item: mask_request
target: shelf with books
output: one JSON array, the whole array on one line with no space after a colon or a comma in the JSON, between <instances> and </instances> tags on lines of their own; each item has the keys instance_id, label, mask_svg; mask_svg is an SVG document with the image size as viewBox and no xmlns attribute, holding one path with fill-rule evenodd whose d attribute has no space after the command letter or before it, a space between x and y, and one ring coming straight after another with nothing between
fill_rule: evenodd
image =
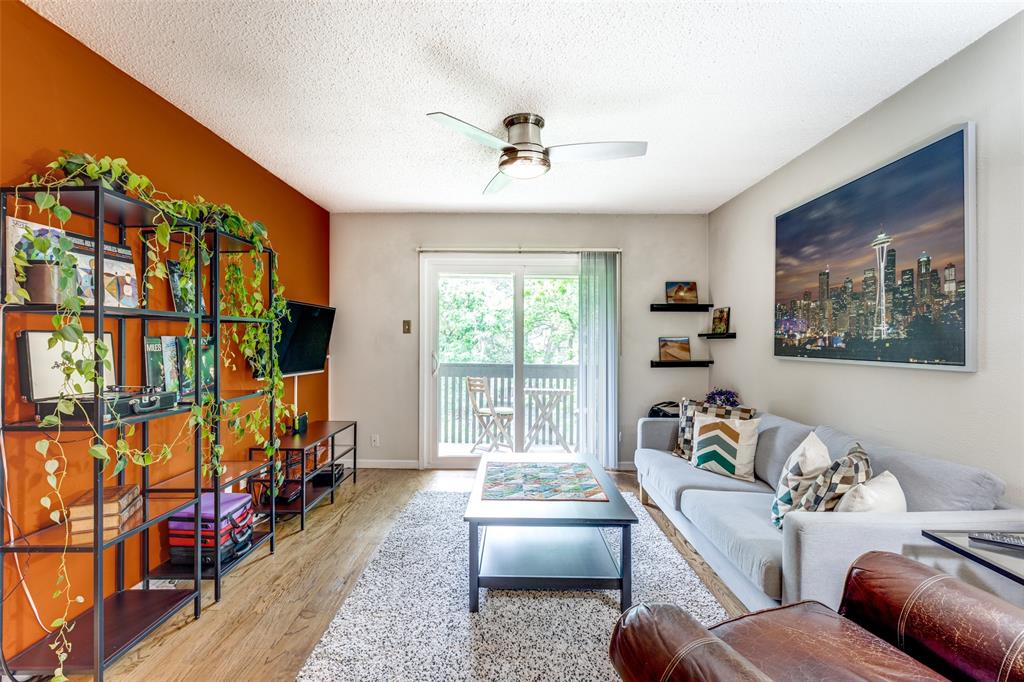
<instances>
[{"instance_id":1,"label":"shelf with books","mask_svg":"<svg viewBox=\"0 0 1024 682\"><path fill-rule=\"evenodd\" d=\"M73 521L69 530L63 525L51 525L24 536L19 537L0 545L0 553L53 553L63 551L66 533L70 534L69 552L89 553L94 551L97 543L94 531L75 533ZM138 513L134 515L112 533L103 532L104 537L98 542L102 550L110 548L182 511L188 507L197 503L197 497L169 497L153 497L148 500L148 514Z\"/></svg>"},{"instance_id":2,"label":"shelf with books","mask_svg":"<svg viewBox=\"0 0 1024 682\"><path fill-rule=\"evenodd\" d=\"M47 525L10 538L5 524L0 530L0 554L89 554L92 571L91 590L78 586L93 606L67 623L55 624L54 633L7 660L15 674L89 673L100 682L106 667L140 641L167 618L191 602L195 618L201 613L201 580L198 560L192 570L192 590L126 590L126 539L149 536L149 530L184 510L200 508L200 488L197 476L193 487L175 496L150 497L142 490L140 509L107 513L106 499L109 488L126 485L124 469L113 475L107 461L85 453L90 444L111 447L107 431L118 430L116 438L143 442L138 452L148 451L148 424L154 420L191 412L191 404L174 404L173 393L153 394L139 387L115 393L111 387L129 385L129 367L142 365L134 347L128 347L129 321L137 319L144 336L150 322L192 324L190 339L197 344L203 332L200 313L149 308L139 284L139 270L128 237L136 227L133 240L161 221L160 213L140 200L97 186L61 187L59 205L92 222L90 230L84 220L73 219L68 229L33 223L17 217L9 209L16 196L33 201L36 193L0 187L0 292L14 292L13 248L46 267L48 249L33 257L37 237L71 243L65 249L75 256L81 312L45 303L11 304L2 308L9 326L16 313L51 317L62 312L63 331L74 326L86 336L85 359L101 340L106 343L113 363L102 383L83 377L73 399L67 386L47 380L53 346L31 340L32 325L49 328L48 320L36 325L36 318L14 325L19 353L14 353L7 334L0 341L0 354L14 363L23 387L36 401L38 414L55 415L61 400L71 404L72 414L64 411L58 427L41 429L38 421L4 423L3 431L20 431L55 437L59 431L83 433L94 437L69 439L83 443L76 455L90 461L88 482L76 477L76 488L61 491L63 499L81 494L83 515L61 518L56 508L50 513L63 523ZM68 285L48 288L46 277L35 280L34 300L47 301L69 296ZM192 439L191 462L195 469L202 467L203 442L197 435ZM179 219L176 224L198 238L201 227L196 223ZM53 637L67 637L75 646L51 647ZM207 265L197 260L194 275L199 282ZM133 437L120 427L141 426ZM109 416L114 408L126 415L118 420ZM0 468L0 489L4 488L6 470ZM193 551L200 554L200 538L197 532ZM2 611L2 625L7 626L10 611ZM95 321L90 330L80 322L87 318ZM57 662L57 654L66 656L62 670ZM116 241L106 240L116 225ZM0 571L0 588L6 576ZM26 230L36 236L26 240ZM70 605L72 616L79 606Z\"/></svg>"}]
</instances>

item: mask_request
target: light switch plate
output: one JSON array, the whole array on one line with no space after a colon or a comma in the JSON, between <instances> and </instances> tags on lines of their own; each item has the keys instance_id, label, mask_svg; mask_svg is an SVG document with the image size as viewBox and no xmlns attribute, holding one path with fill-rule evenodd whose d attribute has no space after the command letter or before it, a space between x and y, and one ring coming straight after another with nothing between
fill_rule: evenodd
<instances>
[{"instance_id":1,"label":"light switch plate","mask_svg":"<svg viewBox=\"0 0 1024 682\"><path fill-rule=\"evenodd\" d=\"M403 320L402 324L402 328L403 334L411 334L411 320Z\"/></svg>"}]
</instances>

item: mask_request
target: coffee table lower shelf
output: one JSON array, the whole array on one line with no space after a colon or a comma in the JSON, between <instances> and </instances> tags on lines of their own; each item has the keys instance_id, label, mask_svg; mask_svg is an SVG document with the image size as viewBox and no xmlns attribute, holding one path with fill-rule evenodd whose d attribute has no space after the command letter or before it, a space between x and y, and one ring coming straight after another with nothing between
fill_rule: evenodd
<instances>
[{"instance_id":1,"label":"coffee table lower shelf","mask_svg":"<svg viewBox=\"0 0 1024 682\"><path fill-rule=\"evenodd\" d=\"M616 533L621 528L623 545L616 551L609 546L601 526L541 526L481 525L482 529L475 528L476 524L470 524L471 539L470 584L470 611L478 610L478 588L505 589L589 590L594 589L617 590L621 591L621 609L628 608L631 600L630 569L630 526L615 527ZM473 533L479 534L478 564L473 566Z\"/></svg>"}]
</instances>

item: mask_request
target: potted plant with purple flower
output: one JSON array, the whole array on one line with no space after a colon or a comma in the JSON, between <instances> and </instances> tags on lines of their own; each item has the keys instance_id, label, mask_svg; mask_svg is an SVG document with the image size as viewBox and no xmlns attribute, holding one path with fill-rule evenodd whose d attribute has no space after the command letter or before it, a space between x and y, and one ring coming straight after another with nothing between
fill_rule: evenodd
<instances>
[{"instance_id":1,"label":"potted plant with purple flower","mask_svg":"<svg viewBox=\"0 0 1024 682\"><path fill-rule=\"evenodd\" d=\"M741 405L738 393L730 389L716 387L707 393L705 400L706 403L713 405L725 407L737 407Z\"/></svg>"}]
</instances>

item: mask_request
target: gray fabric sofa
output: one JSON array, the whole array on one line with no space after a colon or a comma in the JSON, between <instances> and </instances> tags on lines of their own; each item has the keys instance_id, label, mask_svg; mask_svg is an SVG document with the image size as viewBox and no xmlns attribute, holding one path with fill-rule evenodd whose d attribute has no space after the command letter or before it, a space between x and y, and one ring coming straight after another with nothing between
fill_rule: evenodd
<instances>
[{"instance_id":1,"label":"gray fabric sofa","mask_svg":"<svg viewBox=\"0 0 1024 682\"><path fill-rule=\"evenodd\" d=\"M641 419L638 424L638 445L634 459L643 500L655 503L747 608L760 609L811 598L837 609L847 569L858 556L871 549L898 552L996 593L1024 607L1024 588L929 541L921 535L921 530L995 529L1024 531L1024 510L1000 508L1005 483L985 470L882 445L824 426L814 427L762 412L755 461L755 482L746 482L701 470L673 454L678 424L677 419ZM874 476L887 470L896 476L907 498L908 511L902 514L797 512L787 515L782 531L772 525L769 511L785 460L812 430L826 444L833 460L846 454L856 441L868 452Z\"/></svg>"}]
</instances>

